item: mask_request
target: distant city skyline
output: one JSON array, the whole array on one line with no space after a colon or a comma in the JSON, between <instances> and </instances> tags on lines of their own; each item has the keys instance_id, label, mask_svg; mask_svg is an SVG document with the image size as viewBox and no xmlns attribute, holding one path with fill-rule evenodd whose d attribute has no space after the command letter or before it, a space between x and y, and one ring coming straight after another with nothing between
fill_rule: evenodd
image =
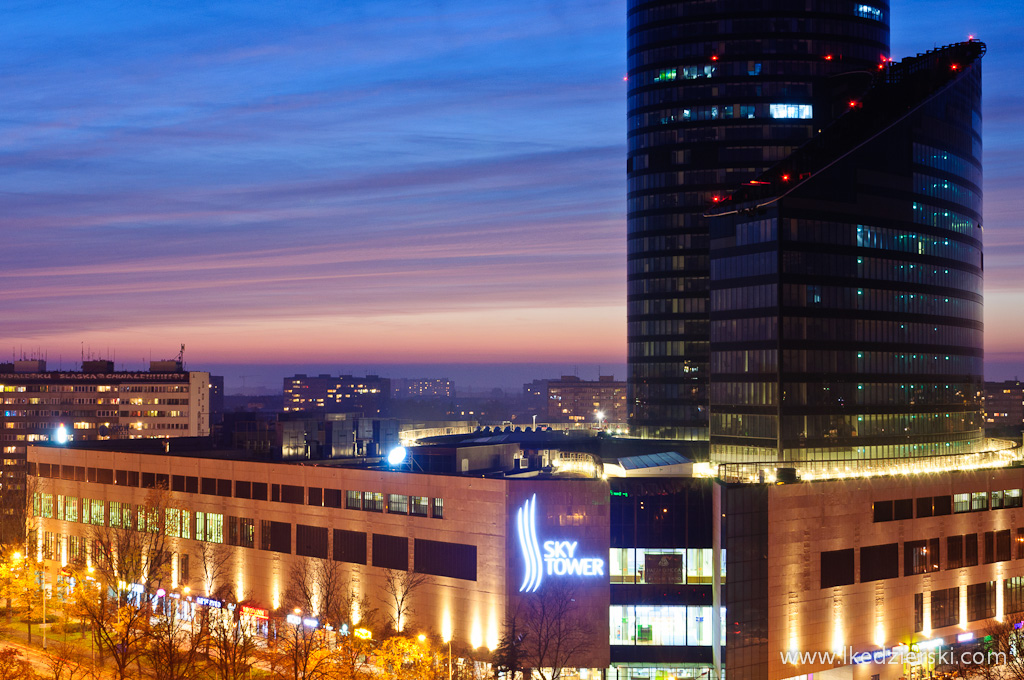
<instances>
[{"instance_id":1,"label":"distant city skyline","mask_svg":"<svg viewBox=\"0 0 1024 680\"><path fill-rule=\"evenodd\" d=\"M5 115L0 122L0 162L3 166L0 361L40 354L69 368L84 348L119 363L173 357L183 341L190 367L226 373L228 393L241 380L216 366L270 364L292 367L278 377L317 364L351 372L358 366L476 364L623 365L625 357L625 2L505 2L307 4L214 2L171 8L96 1L67 6L28 1L0 12ZM1024 373L1024 331L1018 186L1024 175L1017 64L1022 56L1019 4L1006 0L981 5L916 0L892 3L892 55L897 59L974 35L987 43L984 71L987 380Z\"/></svg>"}]
</instances>

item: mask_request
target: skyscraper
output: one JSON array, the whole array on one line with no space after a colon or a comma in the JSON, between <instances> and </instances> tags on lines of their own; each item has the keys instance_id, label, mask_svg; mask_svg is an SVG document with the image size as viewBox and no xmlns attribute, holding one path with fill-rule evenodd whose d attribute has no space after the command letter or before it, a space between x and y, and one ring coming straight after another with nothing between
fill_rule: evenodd
<instances>
[{"instance_id":1,"label":"skyscraper","mask_svg":"<svg viewBox=\"0 0 1024 680\"><path fill-rule=\"evenodd\" d=\"M984 44L973 40L933 51L886 67L863 98L848 101L848 112L805 146L711 210L711 456L720 461L878 460L975 452L984 440L981 403L983 359L980 66Z\"/></svg>"},{"instance_id":2,"label":"skyscraper","mask_svg":"<svg viewBox=\"0 0 1024 680\"><path fill-rule=\"evenodd\" d=\"M843 111L850 97L859 95L889 54L888 4L825 1L756 3L736 0L630 0L628 4L628 352L632 432L643 437L706 441L709 435L710 283L709 226L702 214L729 189L752 179L793 152Z\"/></svg>"}]
</instances>

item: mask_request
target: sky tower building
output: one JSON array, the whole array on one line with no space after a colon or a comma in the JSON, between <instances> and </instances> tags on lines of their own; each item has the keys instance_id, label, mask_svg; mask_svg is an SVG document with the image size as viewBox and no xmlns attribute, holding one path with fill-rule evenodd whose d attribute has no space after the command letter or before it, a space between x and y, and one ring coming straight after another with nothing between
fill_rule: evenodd
<instances>
[{"instance_id":1,"label":"sky tower building","mask_svg":"<svg viewBox=\"0 0 1024 680\"><path fill-rule=\"evenodd\" d=\"M862 90L889 55L889 4L827 1L755 3L743 0L688 1L628 0L628 354L632 432L642 437L705 441L709 438L711 273L709 224L703 213L729 190L754 178L792 153L845 110L849 98Z\"/></svg>"}]
</instances>

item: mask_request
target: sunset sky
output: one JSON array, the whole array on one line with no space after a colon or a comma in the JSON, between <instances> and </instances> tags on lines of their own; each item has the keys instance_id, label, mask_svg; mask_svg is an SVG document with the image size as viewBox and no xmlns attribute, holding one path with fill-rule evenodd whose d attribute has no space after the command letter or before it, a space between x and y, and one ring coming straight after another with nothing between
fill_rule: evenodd
<instances>
[{"instance_id":1,"label":"sunset sky","mask_svg":"<svg viewBox=\"0 0 1024 680\"><path fill-rule=\"evenodd\" d=\"M625 356L625 0L578 0L205 2L171 3L10 1L0 8L0 239L0 361L41 353L68 369L84 348L136 369L147 359L170 357L185 342L190 368L233 363L580 362L622 364ZM896 1L892 3L893 55L896 59L975 35L984 41L986 309L989 378L1011 377L1024 369L1024 231L1019 229L1024 173L1024 96L1020 87L1024 17L1019 1Z\"/></svg>"}]
</instances>

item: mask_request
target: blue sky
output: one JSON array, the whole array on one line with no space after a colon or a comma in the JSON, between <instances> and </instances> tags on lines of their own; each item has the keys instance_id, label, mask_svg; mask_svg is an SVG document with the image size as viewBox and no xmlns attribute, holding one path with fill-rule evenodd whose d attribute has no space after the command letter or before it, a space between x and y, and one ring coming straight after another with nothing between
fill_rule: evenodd
<instances>
[{"instance_id":1,"label":"blue sky","mask_svg":"<svg viewBox=\"0 0 1024 680\"><path fill-rule=\"evenodd\" d=\"M5 2L0 10L0 174L0 316L0 358L23 352L77 357L83 346L118 358L173 355L184 341L194 368L205 362L535 362L566 361L620 363L625 355L624 2L501 0L489 2L84 2ZM914 2L893 3L893 56L898 58L975 35L985 41L986 230L989 358L994 362L1024 363L1021 277L1020 184L1024 172L1019 63L1024 16L1017 2Z\"/></svg>"}]
</instances>

